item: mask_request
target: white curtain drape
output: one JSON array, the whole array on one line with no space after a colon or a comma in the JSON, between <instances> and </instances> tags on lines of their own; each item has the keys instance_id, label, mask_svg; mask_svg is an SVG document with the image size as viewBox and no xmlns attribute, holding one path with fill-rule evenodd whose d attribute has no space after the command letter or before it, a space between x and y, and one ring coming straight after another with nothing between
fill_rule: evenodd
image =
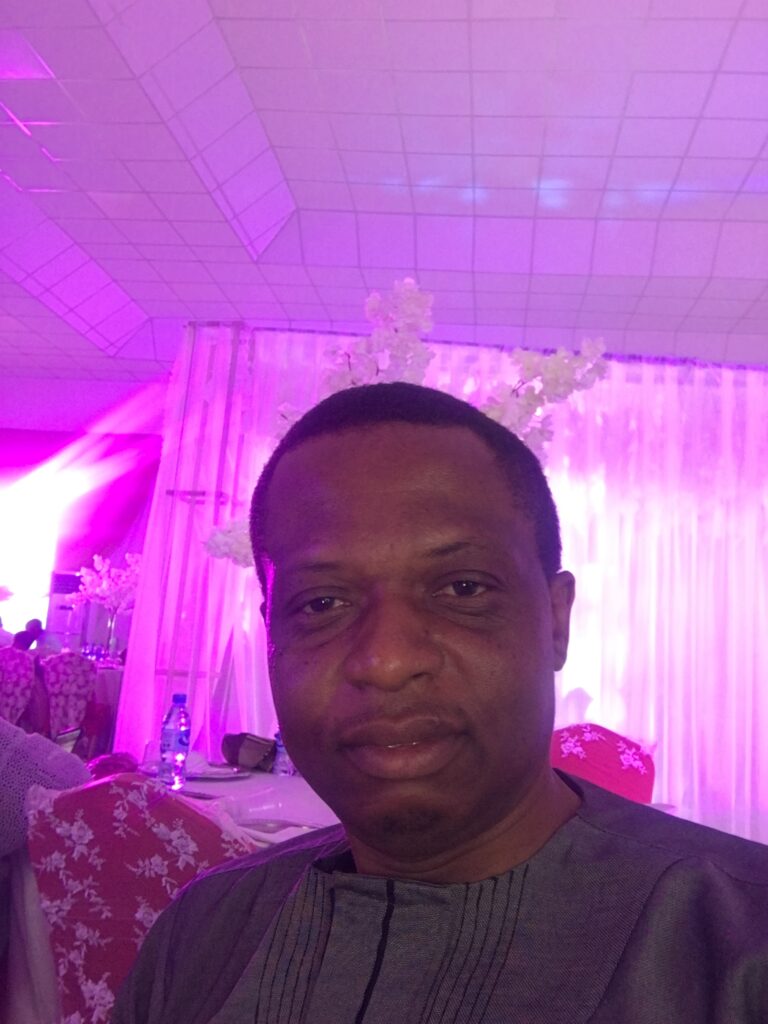
<instances>
[{"instance_id":1,"label":"white curtain drape","mask_svg":"<svg viewBox=\"0 0 768 1024\"><path fill-rule=\"evenodd\" d=\"M756 370L612 362L609 378L555 410L555 438L548 451L547 470L561 514L565 565L578 576L569 663L557 679L558 724L590 719L651 746L658 771L654 801L674 805L681 815L768 842L768 687L762 684L768 661L768 373ZM307 409L317 397L322 353L328 337L251 331L240 326L199 325L191 327L170 388L161 466L151 512L119 716L116 748L138 752L158 734L160 717L175 690L189 693L196 748L217 759L223 732L246 730L269 736L276 728L266 673L264 637L254 572L208 557L202 544L214 526L245 515L259 469L273 446L282 402ZM425 382L460 395L490 387L501 371L502 357L496 349L433 344L436 355Z\"/></svg>"}]
</instances>

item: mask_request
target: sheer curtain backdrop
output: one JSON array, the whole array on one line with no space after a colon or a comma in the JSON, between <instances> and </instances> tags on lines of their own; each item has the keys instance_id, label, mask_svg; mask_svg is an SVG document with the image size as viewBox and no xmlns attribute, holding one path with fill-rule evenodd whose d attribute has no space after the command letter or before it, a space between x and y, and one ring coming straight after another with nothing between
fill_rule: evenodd
<instances>
[{"instance_id":1,"label":"sheer curtain backdrop","mask_svg":"<svg viewBox=\"0 0 768 1024\"><path fill-rule=\"evenodd\" d=\"M586 718L653 746L658 778L653 800L674 805L681 815L768 842L768 686L768 630L768 373L754 370L611 361L609 378L554 410L555 438L548 450L547 470L561 514L565 565L578 577L569 662L557 680L559 725ZM279 407L284 401L305 409L316 399L325 336L250 331L242 326L199 325L191 327L171 385L162 459L145 548L144 568L132 630L115 748L138 752L158 734L160 717L176 689L190 695L196 748L217 759L222 732L246 730L268 735L276 728L265 668L265 644L254 572L208 557L202 545L213 526L244 515L259 469L274 443ZM460 395L489 388L502 370L501 353L491 348L432 344L436 354L426 382Z\"/></svg>"}]
</instances>

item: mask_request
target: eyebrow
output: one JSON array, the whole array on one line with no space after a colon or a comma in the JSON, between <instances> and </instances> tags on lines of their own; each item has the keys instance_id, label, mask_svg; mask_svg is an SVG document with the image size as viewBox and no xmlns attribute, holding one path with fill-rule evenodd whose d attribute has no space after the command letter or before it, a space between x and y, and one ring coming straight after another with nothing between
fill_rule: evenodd
<instances>
[{"instance_id":1,"label":"eyebrow","mask_svg":"<svg viewBox=\"0 0 768 1024\"><path fill-rule=\"evenodd\" d=\"M436 560L469 551L488 551L488 546L480 541L468 540L461 540L427 549L423 554L424 558ZM291 572L317 574L340 571L344 569L344 563L337 560L318 560L316 561L299 562L289 567Z\"/></svg>"}]
</instances>

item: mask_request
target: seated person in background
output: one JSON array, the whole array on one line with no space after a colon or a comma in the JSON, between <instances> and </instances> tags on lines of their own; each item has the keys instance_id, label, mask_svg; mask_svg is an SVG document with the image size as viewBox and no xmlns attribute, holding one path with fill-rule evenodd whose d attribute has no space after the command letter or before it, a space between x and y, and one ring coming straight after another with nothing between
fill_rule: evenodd
<instances>
[{"instance_id":1,"label":"seated person in background","mask_svg":"<svg viewBox=\"0 0 768 1024\"><path fill-rule=\"evenodd\" d=\"M383 384L341 391L319 404L289 430L262 472L252 504L252 542L264 599L271 683L283 738L298 769L343 823L220 868L191 885L157 921L117 1002L112 1024L292 1024L484 1023L488 1024L764 1024L768 1018L768 848L673 818L551 769L549 755L554 713L554 678L566 659L574 579L562 570L557 512L538 460L515 436L461 400L410 384Z\"/></svg>"},{"instance_id":2,"label":"seated person in background","mask_svg":"<svg viewBox=\"0 0 768 1024\"><path fill-rule=\"evenodd\" d=\"M60 790L73 788L90 781L90 774L82 761L42 736L28 733L0 717L0 964L3 958L8 940L9 922L9 888L10 880L7 857L26 846L27 822L25 812L25 800L28 789L34 784Z\"/></svg>"}]
</instances>

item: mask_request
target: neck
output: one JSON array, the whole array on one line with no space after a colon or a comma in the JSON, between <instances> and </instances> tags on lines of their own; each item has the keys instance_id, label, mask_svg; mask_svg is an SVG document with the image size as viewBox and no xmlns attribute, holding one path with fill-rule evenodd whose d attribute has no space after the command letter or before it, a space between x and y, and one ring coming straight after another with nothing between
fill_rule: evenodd
<instances>
[{"instance_id":1,"label":"neck","mask_svg":"<svg viewBox=\"0 0 768 1024\"><path fill-rule=\"evenodd\" d=\"M532 857L576 811L581 803L578 795L547 766L509 813L491 827L467 839L459 837L452 846L417 857L404 857L362 839L348 830L348 839L358 873L384 877L428 882L437 884L466 883L481 880L505 873Z\"/></svg>"}]
</instances>

